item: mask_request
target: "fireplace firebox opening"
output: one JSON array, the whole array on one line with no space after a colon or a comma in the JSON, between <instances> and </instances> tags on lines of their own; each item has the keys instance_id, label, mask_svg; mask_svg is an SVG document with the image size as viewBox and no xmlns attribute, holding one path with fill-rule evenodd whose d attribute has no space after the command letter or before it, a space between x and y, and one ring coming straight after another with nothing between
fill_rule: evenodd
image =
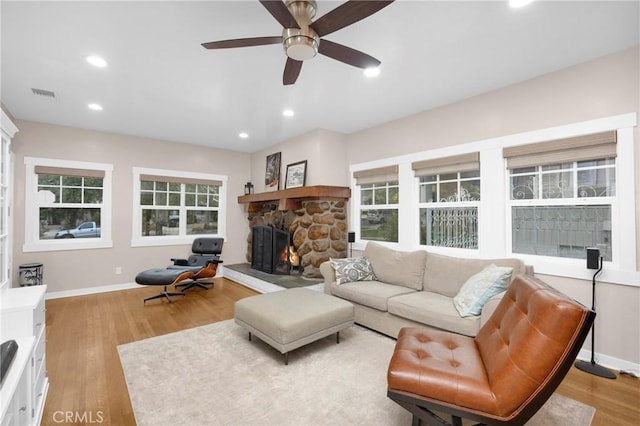
<instances>
[{"instance_id":1,"label":"fireplace firebox opening","mask_svg":"<svg viewBox=\"0 0 640 426\"><path fill-rule=\"evenodd\" d=\"M269 226L254 226L252 229L252 255L251 268L271 274L276 274L287 275L291 273L292 268L297 267L300 271L299 264L300 266L299 258L291 242L291 238L289 232Z\"/></svg>"}]
</instances>

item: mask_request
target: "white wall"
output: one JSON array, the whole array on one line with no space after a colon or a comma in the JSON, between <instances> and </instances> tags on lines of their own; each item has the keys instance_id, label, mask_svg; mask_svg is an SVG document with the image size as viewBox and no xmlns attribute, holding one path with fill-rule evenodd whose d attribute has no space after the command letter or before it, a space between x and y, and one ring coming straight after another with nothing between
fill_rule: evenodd
<instances>
[{"instance_id":1,"label":"white wall","mask_svg":"<svg viewBox=\"0 0 640 426\"><path fill-rule=\"evenodd\" d=\"M222 257L226 264L244 262L245 242L248 227L244 207L237 204L237 196L242 195L246 178L250 173L250 154L212 149L190 145L17 120L16 124L19 130L13 140L16 167L15 174L14 270L22 263L41 262L44 266L44 280L48 287L48 292L66 292L97 287L133 283L138 272L155 267L167 267L172 257L186 257L190 252L190 245L159 247L131 247L133 167L141 167L228 175L227 225ZM98 249L23 253L25 205L24 200L25 176L24 156L105 163L113 164L113 192L112 229L113 249ZM115 267L122 267L122 275L115 275ZM19 278L16 272L14 282Z\"/></svg>"}]
</instances>

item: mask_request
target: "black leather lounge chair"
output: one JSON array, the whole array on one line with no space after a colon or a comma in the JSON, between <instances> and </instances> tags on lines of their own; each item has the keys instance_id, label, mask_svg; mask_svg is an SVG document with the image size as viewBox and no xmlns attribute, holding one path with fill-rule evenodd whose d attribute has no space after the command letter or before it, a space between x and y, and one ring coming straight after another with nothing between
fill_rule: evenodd
<instances>
[{"instance_id":1,"label":"black leather lounge chair","mask_svg":"<svg viewBox=\"0 0 640 426\"><path fill-rule=\"evenodd\" d=\"M217 265L222 262L220 256L222 250L223 242L223 238L205 238L203 237L194 239L192 246L192 254L187 259L171 258L174 263L166 268L170 270L189 270L195 274L189 281L176 284L176 288L183 287L183 292L193 287L199 287L204 289L208 289L207 285L213 286L213 282L210 279L207 283L206 279L215 277L217 269Z\"/></svg>"},{"instance_id":2,"label":"black leather lounge chair","mask_svg":"<svg viewBox=\"0 0 640 426\"><path fill-rule=\"evenodd\" d=\"M164 289L160 294L144 299L144 304L148 300L165 297L171 303L171 296L184 296L187 290L196 286L208 290L207 284L213 286L212 278L216 275L218 264L223 262L219 258L223 243L223 238L212 238L202 237L194 239L192 246L192 254L188 259L172 258L173 264L164 269L158 268L141 272L136 277L136 283L143 285L163 285ZM172 284L177 288L184 287L181 292L168 292L166 288Z\"/></svg>"}]
</instances>

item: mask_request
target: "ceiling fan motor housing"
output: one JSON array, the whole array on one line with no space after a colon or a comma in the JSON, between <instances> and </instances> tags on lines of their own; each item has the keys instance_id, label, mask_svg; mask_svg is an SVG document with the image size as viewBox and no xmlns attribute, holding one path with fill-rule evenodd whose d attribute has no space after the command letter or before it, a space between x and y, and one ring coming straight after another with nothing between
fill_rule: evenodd
<instances>
[{"instance_id":1,"label":"ceiling fan motor housing","mask_svg":"<svg viewBox=\"0 0 640 426\"><path fill-rule=\"evenodd\" d=\"M320 41L320 39L313 29L307 27L302 29L292 28L284 28L282 37L284 50L287 56L292 59L302 61L313 58L317 54Z\"/></svg>"},{"instance_id":2,"label":"ceiling fan motor housing","mask_svg":"<svg viewBox=\"0 0 640 426\"><path fill-rule=\"evenodd\" d=\"M288 9L300 27L301 28L284 28L282 35L283 45L286 55L290 58L298 61L302 61L313 58L317 54L320 41L319 37L313 29L309 27L316 13L317 7L316 1L310 0L287 0L285 4Z\"/></svg>"}]
</instances>

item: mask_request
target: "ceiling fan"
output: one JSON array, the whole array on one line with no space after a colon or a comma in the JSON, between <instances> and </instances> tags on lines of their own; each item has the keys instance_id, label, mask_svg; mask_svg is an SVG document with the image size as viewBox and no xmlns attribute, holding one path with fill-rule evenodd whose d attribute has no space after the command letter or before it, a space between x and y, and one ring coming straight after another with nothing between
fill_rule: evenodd
<instances>
[{"instance_id":1,"label":"ceiling fan","mask_svg":"<svg viewBox=\"0 0 640 426\"><path fill-rule=\"evenodd\" d=\"M217 49L266 45L282 43L287 57L283 77L283 85L290 85L295 83L300 73L303 61L314 57L318 53L359 68L369 68L379 66L381 62L372 56L351 48L322 38L327 35L357 22L375 13L394 1L370 1L350 0L334 9L315 21L312 21L315 16L317 8L316 0L258 0L283 27L282 36L235 39L203 43L202 46L208 49Z\"/></svg>"}]
</instances>

